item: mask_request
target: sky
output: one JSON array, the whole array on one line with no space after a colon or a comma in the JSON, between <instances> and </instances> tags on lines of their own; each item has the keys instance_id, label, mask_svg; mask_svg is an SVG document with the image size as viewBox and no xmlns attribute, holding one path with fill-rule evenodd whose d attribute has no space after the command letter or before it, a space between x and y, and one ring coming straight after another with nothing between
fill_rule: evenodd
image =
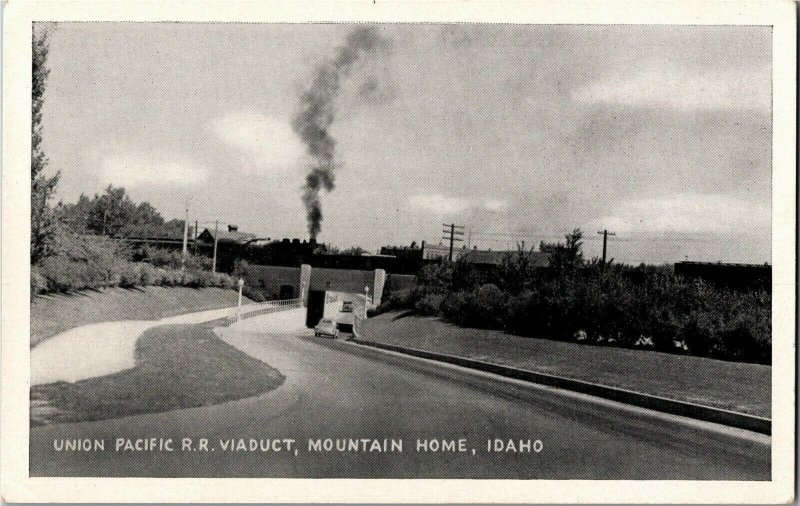
<instances>
[{"instance_id":1,"label":"sky","mask_svg":"<svg viewBox=\"0 0 800 506\"><path fill-rule=\"evenodd\" d=\"M469 246L499 250L555 241L574 228L584 230L586 256L601 255L601 229L611 230L608 256L621 263L669 263L684 260L760 263L771 262L771 30L767 27L438 24L375 24L382 45L358 60L341 80L330 133L336 139L336 188L322 195L323 221L319 240L344 247L358 245L374 252L379 246L441 241L443 222L464 225ZM135 201L148 200L167 218L181 218L188 199L190 221L232 223L263 238L308 237L301 193L312 161L291 123L319 67L334 58L355 25L336 24L58 23L52 34L43 120L44 145L52 171L61 171L57 198L66 202L100 192L109 184L125 187Z\"/></svg>"}]
</instances>

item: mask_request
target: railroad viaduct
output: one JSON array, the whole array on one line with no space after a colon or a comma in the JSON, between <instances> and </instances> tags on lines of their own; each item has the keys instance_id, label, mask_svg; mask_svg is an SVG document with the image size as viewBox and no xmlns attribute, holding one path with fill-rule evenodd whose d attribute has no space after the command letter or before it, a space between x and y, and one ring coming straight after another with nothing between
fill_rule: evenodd
<instances>
[{"instance_id":1,"label":"railroad viaduct","mask_svg":"<svg viewBox=\"0 0 800 506\"><path fill-rule=\"evenodd\" d=\"M411 285L415 276L405 275L389 274L383 269L343 269L320 267L313 267L307 263L297 267L291 266L247 265L243 270L242 275L246 284L268 293L278 294L279 299L290 299L299 298L308 309L307 324L314 325L322 315L320 308L324 305L326 292L340 292L363 296L368 291L370 302L376 306L380 304L387 284L391 283L395 289Z\"/></svg>"}]
</instances>

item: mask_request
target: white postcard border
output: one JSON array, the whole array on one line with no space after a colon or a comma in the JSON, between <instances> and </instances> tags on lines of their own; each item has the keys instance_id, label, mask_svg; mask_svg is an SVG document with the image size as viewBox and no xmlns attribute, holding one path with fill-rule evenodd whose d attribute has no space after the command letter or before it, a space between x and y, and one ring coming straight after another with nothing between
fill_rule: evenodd
<instances>
[{"instance_id":1,"label":"white postcard border","mask_svg":"<svg viewBox=\"0 0 800 506\"><path fill-rule=\"evenodd\" d=\"M2 393L1 458L3 500L11 502L336 502L399 503L516 502L775 503L791 500L794 488L796 211L795 107L795 4L791 2L644 2L640 1L588 2L396 2L392 1L302 2L184 2L124 1L92 2L9 0L4 3L3 38L2 305ZM414 480L207 479L105 478L28 478L29 398L29 193L31 65L31 21L44 21L347 22L444 22L626 24L773 25L773 260L772 482L698 481Z\"/></svg>"}]
</instances>

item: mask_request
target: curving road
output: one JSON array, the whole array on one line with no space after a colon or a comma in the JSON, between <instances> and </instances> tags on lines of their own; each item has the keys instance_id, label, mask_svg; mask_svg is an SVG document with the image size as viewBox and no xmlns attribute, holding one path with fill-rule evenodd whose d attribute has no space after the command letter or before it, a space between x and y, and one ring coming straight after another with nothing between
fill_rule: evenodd
<instances>
[{"instance_id":1,"label":"curving road","mask_svg":"<svg viewBox=\"0 0 800 506\"><path fill-rule=\"evenodd\" d=\"M703 479L768 480L770 476L770 437L635 408L586 396L509 380L343 342L310 337L310 330L274 331L261 316L219 331L224 340L280 370L288 378L282 387L261 396L215 406L96 422L34 428L31 432L31 476L263 477L454 478L642 479ZM172 438L174 451L148 450L118 452L113 449L115 438L157 438ZM62 439L87 438L105 440L105 450L56 452L53 443ZM455 440L465 451L417 451L417 440L434 440ZM233 438L265 444L269 451L225 451L221 442ZM327 439L352 439L359 451L324 451ZM386 439L402 440L403 452L363 451ZM504 452L487 452L487 440L502 439ZM507 451L509 438L517 448L530 439L532 451ZM309 439L320 440L321 451L309 451ZM186 451L179 451L181 437L191 439ZM283 440L275 446L274 439L294 439L290 452ZM200 446L200 439L208 439L207 451ZM536 440L541 441L541 452L535 452Z\"/></svg>"}]
</instances>

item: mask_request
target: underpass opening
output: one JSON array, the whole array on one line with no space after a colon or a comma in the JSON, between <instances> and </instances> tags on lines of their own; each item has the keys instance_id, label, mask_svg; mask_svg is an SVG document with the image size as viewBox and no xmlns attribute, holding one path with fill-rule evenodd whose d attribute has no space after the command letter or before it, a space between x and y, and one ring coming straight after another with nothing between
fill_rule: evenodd
<instances>
[{"instance_id":1,"label":"underpass opening","mask_svg":"<svg viewBox=\"0 0 800 506\"><path fill-rule=\"evenodd\" d=\"M322 318L323 318L326 300L326 292L323 290L311 290L308 295L307 311L306 316L306 326L309 328L315 328Z\"/></svg>"},{"instance_id":2,"label":"underpass opening","mask_svg":"<svg viewBox=\"0 0 800 506\"><path fill-rule=\"evenodd\" d=\"M282 300L289 300L295 298L295 287L291 285L285 284L280 286L279 298Z\"/></svg>"}]
</instances>

